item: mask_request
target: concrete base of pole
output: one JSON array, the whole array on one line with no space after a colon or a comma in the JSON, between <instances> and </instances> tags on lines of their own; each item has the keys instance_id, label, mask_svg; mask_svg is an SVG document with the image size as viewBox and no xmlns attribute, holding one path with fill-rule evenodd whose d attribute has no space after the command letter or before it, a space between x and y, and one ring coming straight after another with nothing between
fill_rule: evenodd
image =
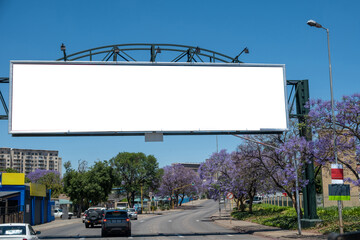
<instances>
[{"instance_id":1,"label":"concrete base of pole","mask_svg":"<svg viewBox=\"0 0 360 240\"><path fill-rule=\"evenodd\" d=\"M301 224L302 228L308 228L313 227L322 222L322 220L320 219L301 219Z\"/></svg>"}]
</instances>

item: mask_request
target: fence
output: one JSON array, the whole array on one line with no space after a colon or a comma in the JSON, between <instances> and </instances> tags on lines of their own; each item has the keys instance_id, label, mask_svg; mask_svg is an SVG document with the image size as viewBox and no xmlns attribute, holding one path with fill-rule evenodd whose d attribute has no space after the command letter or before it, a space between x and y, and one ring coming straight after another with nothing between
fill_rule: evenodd
<instances>
[{"instance_id":1,"label":"fence","mask_svg":"<svg viewBox=\"0 0 360 240\"><path fill-rule=\"evenodd\" d=\"M0 207L0 223L23 223L24 221L24 206L13 206L9 207Z\"/></svg>"},{"instance_id":2,"label":"fence","mask_svg":"<svg viewBox=\"0 0 360 240\"><path fill-rule=\"evenodd\" d=\"M281 196L277 195L279 196L268 196L263 198L263 203L265 203L278 206L287 206L292 207L293 205L293 203L290 197L285 196ZM300 206L302 206L303 202L303 197L301 193L299 198L300 202Z\"/></svg>"}]
</instances>

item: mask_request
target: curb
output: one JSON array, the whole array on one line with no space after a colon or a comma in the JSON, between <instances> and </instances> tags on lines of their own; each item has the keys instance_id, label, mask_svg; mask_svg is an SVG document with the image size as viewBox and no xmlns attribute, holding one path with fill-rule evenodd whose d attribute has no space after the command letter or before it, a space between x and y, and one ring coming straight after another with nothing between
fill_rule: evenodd
<instances>
[{"instance_id":1,"label":"curb","mask_svg":"<svg viewBox=\"0 0 360 240\"><path fill-rule=\"evenodd\" d=\"M247 234L269 238L274 239L281 239L286 240L297 239L316 240L323 239L327 239L328 236L315 233L309 232L303 230L302 235L298 235L297 230L285 230L280 228L267 226L255 223L233 219L232 220L232 224L230 224L230 216L226 216L220 217L214 213L210 218L215 224L219 225L228 229L231 229L237 232Z\"/></svg>"}]
</instances>

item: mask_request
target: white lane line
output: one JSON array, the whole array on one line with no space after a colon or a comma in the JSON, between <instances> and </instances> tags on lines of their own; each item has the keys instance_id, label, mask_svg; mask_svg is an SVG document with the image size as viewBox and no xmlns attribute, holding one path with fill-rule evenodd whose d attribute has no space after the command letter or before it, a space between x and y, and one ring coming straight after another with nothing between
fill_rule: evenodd
<instances>
[{"instance_id":1,"label":"white lane line","mask_svg":"<svg viewBox=\"0 0 360 240\"><path fill-rule=\"evenodd\" d=\"M128 237L128 239L133 239L133 237Z\"/></svg>"},{"instance_id":2,"label":"white lane line","mask_svg":"<svg viewBox=\"0 0 360 240\"><path fill-rule=\"evenodd\" d=\"M177 235L178 237L183 238L185 237L181 235Z\"/></svg>"},{"instance_id":3,"label":"white lane line","mask_svg":"<svg viewBox=\"0 0 360 240\"><path fill-rule=\"evenodd\" d=\"M139 221L142 223L145 221L143 220Z\"/></svg>"},{"instance_id":4,"label":"white lane line","mask_svg":"<svg viewBox=\"0 0 360 240\"><path fill-rule=\"evenodd\" d=\"M235 235L226 234L228 235L226 236L232 237Z\"/></svg>"},{"instance_id":5,"label":"white lane line","mask_svg":"<svg viewBox=\"0 0 360 240\"><path fill-rule=\"evenodd\" d=\"M168 220L168 222L172 222L172 220Z\"/></svg>"},{"instance_id":6,"label":"white lane line","mask_svg":"<svg viewBox=\"0 0 360 240\"><path fill-rule=\"evenodd\" d=\"M196 220L196 222L199 222L201 220Z\"/></svg>"}]
</instances>

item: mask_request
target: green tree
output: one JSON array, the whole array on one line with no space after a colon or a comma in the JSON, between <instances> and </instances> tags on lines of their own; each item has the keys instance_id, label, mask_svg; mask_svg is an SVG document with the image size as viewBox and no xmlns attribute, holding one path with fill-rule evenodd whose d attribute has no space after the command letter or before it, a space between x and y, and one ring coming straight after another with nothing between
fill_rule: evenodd
<instances>
[{"instance_id":1,"label":"green tree","mask_svg":"<svg viewBox=\"0 0 360 240\"><path fill-rule=\"evenodd\" d=\"M147 156L143 153L135 153L123 152L110 159L110 165L113 167L115 176L115 185L122 188L126 192L128 204L132 207L134 204L135 197L140 191L141 185L145 192L154 190L160 180L161 174L159 170L157 159L152 155Z\"/></svg>"},{"instance_id":2,"label":"green tree","mask_svg":"<svg viewBox=\"0 0 360 240\"><path fill-rule=\"evenodd\" d=\"M63 187L62 186L62 181L59 174L57 174L53 172L50 172L38 179L37 183L42 184L46 186L46 189L51 189L51 196L55 198L57 198L62 192Z\"/></svg>"},{"instance_id":3,"label":"green tree","mask_svg":"<svg viewBox=\"0 0 360 240\"><path fill-rule=\"evenodd\" d=\"M107 161L102 162L98 161L88 170L83 167L79 167L77 171L72 168L70 162L66 162L64 165L66 172L63 179L64 185L64 190L68 197L77 205L79 210L82 209L90 205L96 205L102 202L107 201L107 198L112 189L114 178L112 169ZM78 217L80 213L78 210ZM82 166L85 164L81 164Z\"/></svg>"},{"instance_id":4,"label":"green tree","mask_svg":"<svg viewBox=\"0 0 360 240\"><path fill-rule=\"evenodd\" d=\"M94 163L96 164L89 169L86 173L85 178L87 183L84 187L88 200L91 200L91 203L95 205L99 204L99 203L107 201L108 196L112 190L114 179L113 171L106 160L103 162L99 161Z\"/></svg>"},{"instance_id":5,"label":"green tree","mask_svg":"<svg viewBox=\"0 0 360 240\"><path fill-rule=\"evenodd\" d=\"M63 178L64 190L64 191L68 197L72 200L74 204L78 206L78 211L77 216L80 217L80 215L81 211L87 202L87 193L84 187L88 184L87 183L85 176L85 172L81 172L74 170L71 166L71 165L70 161L64 163L64 166L66 171Z\"/></svg>"}]
</instances>

